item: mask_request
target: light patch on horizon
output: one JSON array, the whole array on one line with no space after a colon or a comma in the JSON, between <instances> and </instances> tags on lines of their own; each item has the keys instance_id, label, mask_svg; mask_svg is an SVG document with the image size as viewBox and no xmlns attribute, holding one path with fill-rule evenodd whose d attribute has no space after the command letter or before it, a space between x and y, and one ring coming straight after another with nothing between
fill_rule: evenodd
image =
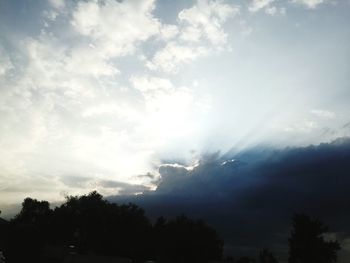
<instances>
[{"instance_id":1,"label":"light patch on horizon","mask_svg":"<svg viewBox=\"0 0 350 263\"><path fill-rule=\"evenodd\" d=\"M335 41L323 35L330 27L314 28L305 14L302 29L295 29L295 17L289 17L288 7L308 13L310 8L320 24L323 20L316 7L331 2L319 0L290 1L254 0L245 5L241 2L198 0L176 11L168 11L170 3L151 0L119 1L79 1L50 0L34 2L31 10L20 1L4 1L1 5L15 7L0 9L0 156L0 199L7 203L19 201L28 194L34 197L57 200L62 198L62 193L79 194L97 187L102 194L138 192L156 187L159 176L158 170L164 159L186 159L188 169L203 152L229 151L233 146L239 149L265 143L279 146L318 143L350 134L350 130L345 127L350 109L342 99L346 97L346 72L350 67L343 59L349 51L343 44L350 34L346 28L331 31L343 41ZM1 16L1 10L12 10L9 15ZM67 184L68 177L76 180L77 184ZM141 176L149 173L155 174L153 179ZM328 8L342 8L337 6L323 5ZM268 25L272 21L277 21L275 26ZM299 61L304 55L306 63ZM21 14L14 10L25 10Z\"/></svg>"}]
</instances>

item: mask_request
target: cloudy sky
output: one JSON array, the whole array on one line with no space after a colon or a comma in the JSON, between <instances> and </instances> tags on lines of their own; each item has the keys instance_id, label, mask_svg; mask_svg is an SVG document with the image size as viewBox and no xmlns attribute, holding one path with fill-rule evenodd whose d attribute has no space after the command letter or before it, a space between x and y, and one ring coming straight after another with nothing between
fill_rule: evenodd
<instances>
[{"instance_id":1,"label":"cloudy sky","mask_svg":"<svg viewBox=\"0 0 350 263\"><path fill-rule=\"evenodd\" d=\"M13 214L13 208L28 196L53 202L60 201L67 195L84 194L95 189L112 201L125 202L133 201L145 208L149 216L172 216L184 212L194 218L203 218L216 228L225 241L225 251L238 255L254 255L263 247L270 247L282 261L287 258L287 239L291 214L303 211L318 217L331 226L331 235L341 242L340 262L350 262L349 200L350 196L350 80L350 0L139 0L0 0L0 208L4 216Z\"/></svg>"},{"instance_id":2,"label":"cloudy sky","mask_svg":"<svg viewBox=\"0 0 350 263\"><path fill-rule=\"evenodd\" d=\"M263 145L277 148L298 147L327 142L350 134L350 89L349 84L350 62L350 15L350 2L346 0L200 0L196 1L180 0L71 1L57 0L0 0L0 204L17 203L27 196L55 201L68 194L80 194L97 188L103 195L134 194L156 188L160 181L162 167L170 165L190 170L197 166L204 155L215 153L222 157L228 152L237 154L247 149Z\"/></svg>"}]
</instances>

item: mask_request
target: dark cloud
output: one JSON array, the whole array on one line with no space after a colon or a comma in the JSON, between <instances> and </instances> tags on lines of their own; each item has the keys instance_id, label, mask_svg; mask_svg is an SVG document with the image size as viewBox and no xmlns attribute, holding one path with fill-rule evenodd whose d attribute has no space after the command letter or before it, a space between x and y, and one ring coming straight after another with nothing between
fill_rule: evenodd
<instances>
[{"instance_id":1,"label":"dark cloud","mask_svg":"<svg viewBox=\"0 0 350 263\"><path fill-rule=\"evenodd\" d=\"M145 174L144 174L136 176L138 178L142 178L140 179L144 178L153 179L151 180L156 179L156 175L155 175L151 173L147 173Z\"/></svg>"},{"instance_id":2,"label":"dark cloud","mask_svg":"<svg viewBox=\"0 0 350 263\"><path fill-rule=\"evenodd\" d=\"M118 201L132 201L144 207L150 216L156 217L161 215L172 216L183 212L191 216L203 218L216 227L227 243L227 249L239 254L255 253L257 248L268 247L277 250L282 256L286 251L287 238L289 231L290 219L294 212L303 212L318 217L329 225L334 232L341 232L343 236L350 236L350 190L350 138L343 138L330 143L298 148L287 148L280 150L262 147L249 150L236 154L229 153L222 157L217 154L207 156L192 170L180 165L164 165L160 167L161 180L157 190L137 197L121 197L112 199Z\"/></svg>"}]
</instances>

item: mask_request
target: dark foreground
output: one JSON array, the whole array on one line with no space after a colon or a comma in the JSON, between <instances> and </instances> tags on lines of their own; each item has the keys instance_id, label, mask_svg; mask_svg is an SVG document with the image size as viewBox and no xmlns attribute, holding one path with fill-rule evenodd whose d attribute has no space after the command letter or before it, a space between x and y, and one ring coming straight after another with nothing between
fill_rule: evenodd
<instances>
[{"instance_id":1,"label":"dark foreground","mask_svg":"<svg viewBox=\"0 0 350 263\"><path fill-rule=\"evenodd\" d=\"M76 197L67 197L66 202L52 210L48 202L27 198L23 202L21 211L10 222L0 219L0 249L6 258L0 257L0 263L21 263L25 262L52 263L113 263L139 263L143 262L172 263L198 263L221 262L252 263L257 261L247 257L234 259L230 257L223 259L223 242L214 229L201 220L193 220L182 215L170 220L160 217L152 224L145 215L144 210L132 204L124 205L118 205L104 200L102 196L95 191L87 195ZM324 239L324 233L328 233L328 227L318 220L303 214L297 214L293 217L291 234L288 240L289 250L288 263L332 263L337 261L337 251L341 248L337 241ZM264 248L257 256L260 263L278 263L273 253Z\"/></svg>"}]
</instances>

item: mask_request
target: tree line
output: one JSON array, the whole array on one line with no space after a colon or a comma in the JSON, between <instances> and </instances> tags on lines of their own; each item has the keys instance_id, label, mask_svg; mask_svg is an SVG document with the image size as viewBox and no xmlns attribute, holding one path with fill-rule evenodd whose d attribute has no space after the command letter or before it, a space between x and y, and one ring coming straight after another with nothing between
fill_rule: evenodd
<instances>
[{"instance_id":1,"label":"tree line","mask_svg":"<svg viewBox=\"0 0 350 263\"><path fill-rule=\"evenodd\" d=\"M21 211L1 229L1 249L5 253L7 263L28 262L62 262L65 255L74 253L79 254L87 254L91 253L100 255L130 258L135 262L142 262L147 259L156 259L160 262L182 262L186 261L197 262L220 259L222 255L223 243L215 231L203 221L190 219L183 215L171 220L160 217L153 225L145 215L144 210L133 204L120 205L106 201L99 193L93 192L87 195L67 197L65 203L51 210L48 202L27 198L23 201Z\"/></svg>"},{"instance_id":2,"label":"tree line","mask_svg":"<svg viewBox=\"0 0 350 263\"><path fill-rule=\"evenodd\" d=\"M8 222L0 218L0 249L6 257L6 263L33 262L53 263L66 262L67 255L74 259L74 255L98 255L128 258L134 262L144 262L151 259L156 262L177 263L197 263L219 261L223 259L223 249L224 243L214 229L201 220L194 220L182 215L170 220L160 217L153 223L147 218L143 209L133 204L126 204L120 205L108 202L98 192L92 192L87 195L77 196L69 196L63 204L53 209L47 201L39 201L28 197L23 201L21 211L12 219ZM293 218L292 232L289 241L289 263L331 263L336 261L340 244L336 241L326 241L322 235L329 230L321 221L309 217L303 214L296 214ZM264 248L259 255L259 263L278 263L273 253ZM236 260L229 258L225 260L237 263L250 263L255 261L247 256Z\"/></svg>"}]
</instances>

